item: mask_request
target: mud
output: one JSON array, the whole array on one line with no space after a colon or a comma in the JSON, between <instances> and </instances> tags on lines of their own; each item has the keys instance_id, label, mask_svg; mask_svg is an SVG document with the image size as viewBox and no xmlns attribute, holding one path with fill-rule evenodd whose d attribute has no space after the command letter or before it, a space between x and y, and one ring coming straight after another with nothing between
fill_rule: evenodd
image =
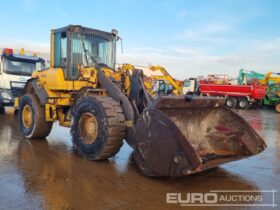
<instances>
[{"instance_id":1,"label":"mud","mask_svg":"<svg viewBox=\"0 0 280 210\"><path fill-rule=\"evenodd\" d=\"M108 161L93 162L81 159L73 151L69 129L62 128L56 124L48 139L27 140L22 137L17 126L17 118L10 113L0 116L0 209L177 209L205 209L201 207L182 207L178 204L166 204L166 193L183 193L192 192L206 193L212 190L254 190L258 191L269 190L280 190L280 114L276 114L273 110L238 110L237 112L247 120L265 140L268 146L264 152L256 156L236 162L230 163L202 173L176 179L162 178L153 179L142 176L139 172L131 157L132 151L129 146L125 144L119 153ZM273 207L228 207L228 209L270 209ZM280 204L280 195L278 191L275 195L275 203ZM208 207L207 209L226 209L226 207ZM259 192L260 195L267 192Z\"/></svg>"}]
</instances>

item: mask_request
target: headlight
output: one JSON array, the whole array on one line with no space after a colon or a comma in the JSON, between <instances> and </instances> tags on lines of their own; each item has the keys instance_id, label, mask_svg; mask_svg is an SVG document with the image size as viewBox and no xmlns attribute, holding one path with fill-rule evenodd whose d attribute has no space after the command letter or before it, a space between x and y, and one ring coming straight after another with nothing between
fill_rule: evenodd
<instances>
[{"instance_id":1,"label":"headlight","mask_svg":"<svg viewBox=\"0 0 280 210\"><path fill-rule=\"evenodd\" d=\"M7 100L11 100L12 99L11 95L7 92L2 92L1 95L2 98Z\"/></svg>"}]
</instances>

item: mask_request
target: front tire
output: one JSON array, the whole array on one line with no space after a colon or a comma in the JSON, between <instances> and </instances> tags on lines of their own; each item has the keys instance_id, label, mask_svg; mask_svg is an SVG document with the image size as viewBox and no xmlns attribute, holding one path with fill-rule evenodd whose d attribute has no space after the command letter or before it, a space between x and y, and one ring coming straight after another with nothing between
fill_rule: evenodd
<instances>
[{"instance_id":1,"label":"front tire","mask_svg":"<svg viewBox=\"0 0 280 210\"><path fill-rule=\"evenodd\" d=\"M72 119L71 132L73 145L75 150L82 158L90 160L97 160L106 159L116 154L122 146L125 135L126 127L125 122L125 118L122 111L121 105L112 99L112 98L104 96L87 96L82 99L79 102L74 108Z\"/></svg>"},{"instance_id":2,"label":"front tire","mask_svg":"<svg viewBox=\"0 0 280 210\"><path fill-rule=\"evenodd\" d=\"M49 135L51 131L53 123L51 122L47 122L45 118L45 111L44 107L40 105L39 101L35 95L33 94L26 94L22 97L21 97L19 106L18 115L20 129L25 138L32 139L36 138L37 139L44 138Z\"/></svg>"}]
</instances>

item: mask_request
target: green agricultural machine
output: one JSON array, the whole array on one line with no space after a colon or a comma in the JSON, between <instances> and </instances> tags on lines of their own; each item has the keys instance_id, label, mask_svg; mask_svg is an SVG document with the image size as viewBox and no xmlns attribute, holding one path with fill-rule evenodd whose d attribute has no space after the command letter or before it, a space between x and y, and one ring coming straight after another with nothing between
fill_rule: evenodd
<instances>
[{"instance_id":1,"label":"green agricultural machine","mask_svg":"<svg viewBox=\"0 0 280 210\"><path fill-rule=\"evenodd\" d=\"M268 106L275 106L275 110L279 113L280 113L280 84L276 85L274 85L268 86L266 97L263 100L263 105Z\"/></svg>"},{"instance_id":2,"label":"green agricultural machine","mask_svg":"<svg viewBox=\"0 0 280 210\"><path fill-rule=\"evenodd\" d=\"M267 86L266 95L262 102L264 106L275 106L275 110L279 113L280 113L280 73L278 73L268 72L267 74L263 74L252 71L247 71L243 69L239 70L238 83L241 85L249 85L253 83L255 79L256 80L261 84L265 85Z\"/></svg>"}]
</instances>

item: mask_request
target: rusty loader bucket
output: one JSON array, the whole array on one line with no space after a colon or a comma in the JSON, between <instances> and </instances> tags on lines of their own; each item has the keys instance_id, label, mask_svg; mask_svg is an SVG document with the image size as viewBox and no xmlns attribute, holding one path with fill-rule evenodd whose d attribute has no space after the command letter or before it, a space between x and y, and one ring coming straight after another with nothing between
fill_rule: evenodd
<instances>
[{"instance_id":1,"label":"rusty loader bucket","mask_svg":"<svg viewBox=\"0 0 280 210\"><path fill-rule=\"evenodd\" d=\"M174 176L172 177L184 176L195 173L218 166L225 163L249 157L258 154L266 148L266 145L262 139L244 119L234 112L224 106L224 99L213 97L201 97L185 98L185 96L174 97L172 96L164 96L155 100L145 109L137 120L135 125L136 137L136 145L134 154L134 158L142 173L148 176Z\"/></svg>"}]
</instances>

